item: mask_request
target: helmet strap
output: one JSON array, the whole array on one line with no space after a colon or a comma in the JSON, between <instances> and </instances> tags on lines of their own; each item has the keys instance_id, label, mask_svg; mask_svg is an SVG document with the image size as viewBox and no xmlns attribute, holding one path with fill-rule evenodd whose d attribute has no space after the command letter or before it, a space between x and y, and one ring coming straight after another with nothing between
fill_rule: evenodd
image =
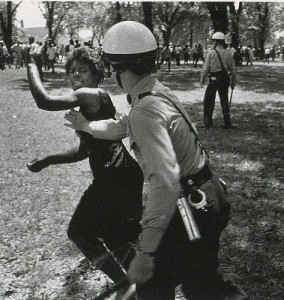
<instances>
[{"instance_id":1,"label":"helmet strap","mask_svg":"<svg viewBox=\"0 0 284 300\"><path fill-rule=\"evenodd\" d=\"M123 89L123 87L120 75L119 73L115 73L116 79L117 82L120 88Z\"/></svg>"}]
</instances>

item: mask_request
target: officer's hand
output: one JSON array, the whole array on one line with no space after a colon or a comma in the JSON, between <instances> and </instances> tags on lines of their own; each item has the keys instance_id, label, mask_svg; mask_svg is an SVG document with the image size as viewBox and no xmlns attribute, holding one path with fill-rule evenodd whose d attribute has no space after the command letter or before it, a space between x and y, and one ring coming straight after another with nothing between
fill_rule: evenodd
<instances>
[{"instance_id":1,"label":"officer's hand","mask_svg":"<svg viewBox=\"0 0 284 300\"><path fill-rule=\"evenodd\" d=\"M152 278L154 271L155 264L154 263L154 257L151 257L149 254L139 253L138 254L132 261L127 273L128 273L128 277L131 283L143 284L147 281Z\"/></svg>"},{"instance_id":2,"label":"officer's hand","mask_svg":"<svg viewBox=\"0 0 284 300\"><path fill-rule=\"evenodd\" d=\"M46 167L46 164L44 163L42 159L37 158L33 160L27 164L28 169L33 172L40 172L42 169Z\"/></svg>"},{"instance_id":3,"label":"officer's hand","mask_svg":"<svg viewBox=\"0 0 284 300\"><path fill-rule=\"evenodd\" d=\"M85 125L86 127L89 123L89 121L83 116L81 112L76 111L73 109L72 109L67 113L66 113L64 118L72 124L67 123L63 124L66 126L75 129L75 130L84 131Z\"/></svg>"}]
</instances>

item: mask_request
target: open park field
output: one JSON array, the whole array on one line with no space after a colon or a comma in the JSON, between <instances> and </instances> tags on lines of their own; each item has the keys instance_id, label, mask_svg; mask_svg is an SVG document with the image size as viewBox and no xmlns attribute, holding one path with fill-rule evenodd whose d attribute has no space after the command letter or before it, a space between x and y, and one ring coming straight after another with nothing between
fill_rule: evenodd
<instances>
[{"instance_id":1,"label":"open park field","mask_svg":"<svg viewBox=\"0 0 284 300\"><path fill-rule=\"evenodd\" d=\"M25 165L34 158L71 148L78 140L73 130L64 126L64 112L48 112L39 110L35 104L29 89L25 68L17 70L9 68L5 73L0 72L0 198L0 299L13 300L67 300L92 299L110 283L106 277L88 264L80 253L67 238L66 230L72 214L81 196L92 180L92 175L87 161L75 164L48 167L40 173L30 173ZM209 130L199 129L200 137L214 161L214 168L228 184L232 209L231 221L222 236L220 256L220 267L225 276L241 284L253 300L284 300L284 283L283 240L284 148L284 63L279 62L272 64L255 63L252 67L238 67L238 81L233 97L232 110L232 121L237 127L228 131L220 127L223 123L219 101L217 99L214 117L215 128ZM179 67L173 67L171 74L167 73L165 66L156 74L159 79L174 90L187 109L193 121L197 126L202 124L202 101L205 90L199 86L199 68L183 65ZM64 76L63 67L57 66L55 74L44 73L45 80L44 84L51 93L62 94L70 91L69 85ZM107 78L102 85L110 94L119 114L129 109L125 96L120 93L114 85L112 79ZM177 299L183 299L181 293L177 289Z\"/></svg>"}]
</instances>

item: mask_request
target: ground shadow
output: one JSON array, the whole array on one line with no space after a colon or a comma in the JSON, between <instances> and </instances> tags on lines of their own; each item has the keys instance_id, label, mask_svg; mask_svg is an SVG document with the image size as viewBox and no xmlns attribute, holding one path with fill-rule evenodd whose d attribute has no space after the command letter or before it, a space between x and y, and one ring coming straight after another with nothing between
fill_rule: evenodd
<instances>
[{"instance_id":1,"label":"ground shadow","mask_svg":"<svg viewBox=\"0 0 284 300\"><path fill-rule=\"evenodd\" d=\"M256 66L240 67L237 72L238 76L237 84L240 89L245 91L252 90L258 93L278 93L283 95L284 93L283 85L284 79L283 65L278 66L258 65Z\"/></svg>"}]
</instances>

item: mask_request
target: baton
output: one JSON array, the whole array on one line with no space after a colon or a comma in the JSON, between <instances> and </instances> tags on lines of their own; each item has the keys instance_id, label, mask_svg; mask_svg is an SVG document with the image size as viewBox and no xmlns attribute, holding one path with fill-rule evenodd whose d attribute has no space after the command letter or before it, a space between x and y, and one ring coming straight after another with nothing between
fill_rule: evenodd
<instances>
[{"instance_id":1,"label":"baton","mask_svg":"<svg viewBox=\"0 0 284 300\"><path fill-rule=\"evenodd\" d=\"M233 89L231 89L230 101L229 102L229 107L231 107L233 94Z\"/></svg>"},{"instance_id":2,"label":"baton","mask_svg":"<svg viewBox=\"0 0 284 300\"><path fill-rule=\"evenodd\" d=\"M193 241L197 241L201 239L201 236L198 227L196 223L190 207L188 202L186 198L184 197L180 197L177 202L177 205L181 215L183 221L190 241L195 242Z\"/></svg>"}]
</instances>

